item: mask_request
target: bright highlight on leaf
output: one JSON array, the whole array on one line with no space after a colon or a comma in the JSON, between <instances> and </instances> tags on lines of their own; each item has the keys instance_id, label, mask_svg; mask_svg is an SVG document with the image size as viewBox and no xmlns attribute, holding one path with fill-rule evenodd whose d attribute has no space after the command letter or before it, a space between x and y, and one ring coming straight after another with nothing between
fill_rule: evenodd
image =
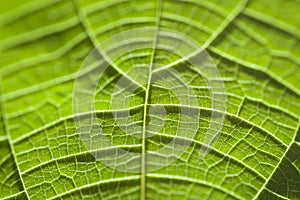
<instances>
[{"instance_id":1,"label":"bright highlight on leaf","mask_svg":"<svg viewBox=\"0 0 300 200\"><path fill-rule=\"evenodd\" d=\"M195 199L300 199L300 11L300 0L177 0L43 0L21 0L0 2L0 199Z\"/></svg>"}]
</instances>

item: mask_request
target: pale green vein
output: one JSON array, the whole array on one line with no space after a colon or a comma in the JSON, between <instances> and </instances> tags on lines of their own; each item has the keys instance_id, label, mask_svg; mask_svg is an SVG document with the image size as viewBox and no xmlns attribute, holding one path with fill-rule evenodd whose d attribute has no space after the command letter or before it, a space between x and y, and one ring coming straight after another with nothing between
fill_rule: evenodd
<instances>
[{"instance_id":1,"label":"pale green vein","mask_svg":"<svg viewBox=\"0 0 300 200\"><path fill-rule=\"evenodd\" d=\"M39 10L44 9L57 3L63 1L61 0L44 1L36 0L34 1L28 1L24 4L6 13L1 14L0 17L0 27L2 27L8 24L12 23L17 20L20 19L25 16L35 12Z\"/></svg>"},{"instance_id":2,"label":"pale green vein","mask_svg":"<svg viewBox=\"0 0 300 200\"><path fill-rule=\"evenodd\" d=\"M231 96L237 97L238 98L242 98L242 104L244 100L249 99L249 100L257 102L270 108L272 108L280 111L288 115L289 116L293 117L294 119L298 119L298 115L294 114L295 113L288 110L277 105L274 105L260 99L255 98L245 95L244 91L243 94L243 96L239 96L233 93L232 94L228 92L227 93L226 95ZM190 69L194 71L194 72L199 74L201 76L198 71L192 68ZM238 114L239 114L241 107L240 105L238 112ZM221 80L225 81L227 81L223 79L225 78L221 78ZM266 73L262 72L267 75L269 74L267 73ZM243 88L241 86L241 88L243 92ZM197 87L193 86L191 86L195 88ZM280 82L277 83L281 84ZM237 81L239 80L234 80ZM225 59L227 59L226 57ZM230 81L232 81L231 79Z\"/></svg>"},{"instance_id":3,"label":"pale green vein","mask_svg":"<svg viewBox=\"0 0 300 200\"><path fill-rule=\"evenodd\" d=\"M136 186L136 187L128 189L127 188L124 192L120 193L115 193L105 198L102 199L104 200L115 200L119 198L123 195L127 195L132 193L137 192L141 189L140 188ZM131 197L126 197L129 198Z\"/></svg>"},{"instance_id":4,"label":"pale green vein","mask_svg":"<svg viewBox=\"0 0 300 200\"><path fill-rule=\"evenodd\" d=\"M1 159L0 164L1 167L11 156L11 154L9 154L7 155Z\"/></svg>"},{"instance_id":5,"label":"pale green vein","mask_svg":"<svg viewBox=\"0 0 300 200\"><path fill-rule=\"evenodd\" d=\"M254 10L249 8L246 8L243 12L243 14L261 22L265 23L282 31L292 35L299 40L300 40L300 30L278 19L260 12Z\"/></svg>"},{"instance_id":6,"label":"pale green vein","mask_svg":"<svg viewBox=\"0 0 300 200\"><path fill-rule=\"evenodd\" d=\"M16 168L17 168L18 173L20 180L22 184L22 187L28 199L30 199L27 191L25 186L23 178L21 174L21 169L20 171L19 165L16 154L12 141L9 129L8 128L8 122L6 118L5 112L5 108L4 103L2 99L0 99L0 103L2 115L3 118L4 128L7 135L7 138L11 152L12 153ZM0 97L2 93L2 80L0 76Z\"/></svg>"},{"instance_id":7,"label":"pale green vein","mask_svg":"<svg viewBox=\"0 0 300 200\"><path fill-rule=\"evenodd\" d=\"M267 130L260 126L246 119L242 118L241 117L231 113L229 113L222 111L211 108L207 108L201 107L191 106L175 104L150 104L151 106L155 105L164 106L175 106L179 108L186 108L204 110L212 112L212 111L217 113L224 114L228 116L232 117L248 124L267 134L269 136L281 145L287 147L287 144L286 144L278 138L273 134Z\"/></svg>"},{"instance_id":8,"label":"pale green vein","mask_svg":"<svg viewBox=\"0 0 300 200\"><path fill-rule=\"evenodd\" d=\"M97 2L87 6L83 9L85 9L87 14L91 14L105 10L125 2L129 2L131 0L121 0L117 1L97 1Z\"/></svg>"},{"instance_id":9,"label":"pale green vein","mask_svg":"<svg viewBox=\"0 0 300 200\"><path fill-rule=\"evenodd\" d=\"M95 35L91 29L89 28L90 26L88 22L85 14L80 7L78 2L77 1L79 0L73 0L74 4L75 7L78 13L78 17L87 35L90 39L94 46L97 50L104 58L116 71L136 85L145 90L147 89L142 85L136 81L134 80L121 70L110 58L102 49Z\"/></svg>"},{"instance_id":10,"label":"pale green vein","mask_svg":"<svg viewBox=\"0 0 300 200\"><path fill-rule=\"evenodd\" d=\"M149 23L154 21L156 19L153 17L140 17L133 20L132 22L132 18L124 18L118 19L108 24L106 24L100 27L95 29L94 32L96 36L103 34L112 30L117 29L122 26L126 25L135 24L144 24ZM90 21L92 21L91 19Z\"/></svg>"},{"instance_id":11,"label":"pale green vein","mask_svg":"<svg viewBox=\"0 0 300 200\"><path fill-rule=\"evenodd\" d=\"M67 53L71 50L77 45L88 37L85 33L80 33L73 38L68 42L61 47L54 51L50 53L44 54L39 55L39 57L27 58L19 62L8 65L4 67L4 69L0 69L1 72L3 70L3 75L6 76L10 75L18 70L19 71L23 70L30 66L35 66L45 62L48 62L53 60L58 59ZM123 18L115 21L109 24L105 24L105 25L100 27L94 31L96 36L103 34L108 31L115 29L124 25L133 24L132 19L128 18ZM134 20L134 23L145 23L150 21L155 18L147 17L138 17L140 18ZM56 25L50 25L55 27L53 28L57 29ZM45 32L47 32L48 33L49 32L45 30ZM18 44L19 46L19 43L15 43Z\"/></svg>"},{"instance_id":12,"label":"pale green vein","mask_svg":"<svg viewBox=\"0 0 300 200\"><path fill-rule=\"evenodd\" d=\"M253 199L253 200L258 198L261 193L266 187L269 182L272 178L272 177L275 173L286 156L288 152L293 144L293 142L294 142L297 135L297 131L299 130L300 126L300 117L298 121L298 125L297 127L291 143L289 144L281 158L277 164L274 168L272 172L261 188L257 193Z\"/></svg>"},{"instance_id":13,"label":"pale green vein","mask_svg":"<svg viewBox=\"0 0 300 200\"><path fill-rule=\"evenodd\" d=\"M210 46L209 49L210 50L214 53L230 61L232 61L240 65L248 68L251 69L257 70L266 74L274 80L279 83L283 85L292 91L299 96L300 96L300 89L286 81L286 80L280 77L276 74L268 69L267 67L263 67L259 65L252 63L250 63L241 59L231 55L215 47Z\"/></svg>"},{"instance_id":14,"label":"pale green vein","mask_svg":"<svg viewBox=\"0 0 300 200\"><path fill-rule=\"evenodd\" d=\"M295 114L295 113L288 110L277 105L274 105L260 99L256 98L255 98L248 96L245 95L244 99L246 100L247 99L251 101L256 102L265 106L269 108L277 110L297 120L298 119L298 115ZM234 94L233 96L235 96Z\"/></svg>"},{"instance_id":15,"label":"pale green vein","mask_svg":"<svg viewBox=\"0 0 300 200\"><path fill-rule=\"evenodd\" d=\"M15 46L20 45L26 43L37 41L42 38L65 31L79 24L78 18L77 17L73 17L64 21L53 24L28 32L15 36L5 39L7 40L2 40L0 43L0 52L10 48L17 47Z\"/></svg>"},{"instance_id":16,"label":"pale green vein","mask_svg":"<svg viewBox=\"0 0 300 200\"><path fill-rule=\"evenodd\" d=\"M162 5L162 0L156 0L157 4L156 19L155 23L156 27L155 32L153 38L153 43L152 52L150 60L149 67L147 85L145 96L143 116L143 122L142 139L142 143L141 164L141 188L140 199L142 200L146 200L146 175L147 171L146 166L146 132L147 112L149 100L149 95L151 86L152 74L153 67L156 47L157 46L160 22Z\"/></svg>"},{"instance_id":17,"label":"pale green vein","mask_svg":"<svg viewBox=\"0 0 300 200\"><path fill-rule=\"evenodd\" d=\"M37 56L23 59L17 62L15 62L6 66L2 69L0 69L0 71L5 79L8 76L12 75L18 71L21 71L26 69L29 67L33 66L37 66L43 63L52 61L60 58L69 52L77 45L85 39L86 39L86 34L82 33L76 36L66 43L60 48L52 52L48 53L39 54L37 60Z\"/></svg>"},{"instance_id":18,"label":"pale green vein","mask_svg":"<svg viewBox=\"0 0 300 200\"><path fill-rule=\"evenodd\" d=\"M93 113L105 113L122 112L127 111L138 108L143 107L143 104L136 106L127 109L111 110L95 110L91 112L80 113L80 114L75 115L71 115L63 117L57 120L47 124L44 126L36 129L28 133L24 134L19 137L15 138L12 142L14 143L12 144L18 143L30 137L31 136L41 132L42 131L47 129L53 127L59 123L63 122L64 121L73 119L76 117L87 115L89 115Z\"/></svg>"},{"instance_id":19,"label":"pale green vein","mask_svg":"<svg viewBox=\"0 0 300 200\"><path fill-rule=\"evenodd\" d=\"M7 136L5 134L4 136L0 136L0 142L7 140Z\"/></svg>"},{"instance_id":20,"label":"pale green vein","mask_svg":"<svg viewBox=\"0 0 300 200\"><path fill-rule=\"evenodd\" d=\"M234 20L242 11L245 7L248 1L249 0L243 0L239 2L239 3L236 7L225 19L221 24L206 41L202 46L195 51L188 55L169 64L157 69L153 70L153 73L160 72L158 71L164 70L180 63L185 61L194 56L200 53L212 44L221 34Z\"/></svg>"},{"instance_id":21,"label":"pale green vein","mask_svg":"<svg viewBox=\"0 0 300 200\"><path fill-rule=\"evenodd\" d=\"M12 195L4 197L2 200L6 200L15 199L19 196L22 196L20 195L25 194L25 195L27 194L23 191L16 193Z\"/></svg>"},{"instance_id":22,"label":"pale green vein","mask_svg":"<svg viewBox=\"0 0 300 200\"><path fill-rule=\"evenodd\" d=\"M85 155L89 155L91 154L109 150L121 148L124 149L128 149L137 148L141 147L141 144L136 144L132 145L119 145L108 147L96 149L88 150L89 151L84 151L74 154L68 154L68 155L55 158L53 158L50 160L43 162L31 167L31 168L25 170L21 173L24 177L24 175L28 175L31 172L37 169L39 169L50 164L54 162L57 162L75 157ZM21 155L20 153L19 156Z\"/></svg>"},{"instance_id":23,"label":"pale green vein","mask_svg":"<svg viewBox=\"0 0 300 200\"><path fill-rule=\"evenodd\" d=\"M182 0L183 2L188 3L189 3L198 7L203 7L203 8L215 13L220 16L223 17L227 16L227 11L226 11L219 6L219 5L223 5L221 4L218 5L213 3L209 1L203 1L187 0Z\"/></svg>"},{"instance_id":24,"label":"pale green vein","mask_svg":"<svg viewBox=\"0 0 300 200\"><path fill-rule=\"evenodd\" d=\"M207 148L211 149L211 151L218 154L224 158L231 160L235 162L239 165L246 168L248 170L252 173L259 177L261 179L265 181L266 179L266 177L259 172L254 169L241 160L239 160L236 158L227 153L225 153L219 150L212 146L196 140L179 136L175 136L161 133L156 133L156 135L160 137L165 137L174 140L174 139L179 140L191 142ZM155 153L154 151L153 153Z\"/></svg>"},{"instance_id":25,"label":"pale green vein","mask_svg":"<svg viewBox=\"0 0 300 200\"><path fill-rule=\"evenodd\" d=\"M115 182L119 183L129 181L135 181L140 179L140 176L136 175L134 176L130 176L119 178L115 178L107 180L102 180L98 182L92 183L87 185L81 186L60 194L52 197L48 199L51 200L58 199L62 199L62 197L73 193L85 189L93 187L102 185L103 184L113 183Z\"/></svg>"},{"instance_id":26,"label":"pale green vein","mask_svg":"<svg viewBox=\"0 0 300 200\"><path fill-rule=\"evenodd\" d=\"M58 85L61 84L75 80L76 78L86 74L87 73L100 66L98 65L101 64L105 61L101 60L100 60L87 67L83 70L79 72L74 73L63 76L50 80L46 82L43 82L43 84L39 84L28 87L24 89L19 90L9 93L3 95L4 100L6 101L16 99L23 96L28 95L35 93L39 91L45 90Z\"/></svg>"},{"instance_id":27,"label":"pale green vein","mask_svg":"<svg viewBox=\"0 0 300 200\"><path fill-rule=\"evenodd\" d=\"M207 34L212 34L213 32L213 31L202 24L198 21L196 21L193 19L188 18L186 17L180 16L170 13L164 13L163 12L162 19L166 19L182 23L191 27L193 27Z\"/></svg>"},{"instance_id":28,"label":"pale green vein","mask_svg":"<svg viewBox=\"0 0 300 200\"><path fill-rule=\"evenodd\" d=\"M290 200L290 198L288 198L276 193L273 191L267 188L265 188L265 190L279 197L280 198L287 200Z\"/></svg>"},{"instance_id":29,"label":"pale green vein","mask_svg":"<svg viewBox=\"0 0 300 200\"><path fill-rule=\"evenodd\" d=\"M174 175L162 174L148 173L147 176L153 178L162 179L166 179L182 181L199 184L200 185L208 186L220 191L234 198L235 199L240 200L244 200L246 199L236 193L225 188L220 186L221 185L216 185L206 181L196 179L183 176Z\"/></svg>"}]
</instances>

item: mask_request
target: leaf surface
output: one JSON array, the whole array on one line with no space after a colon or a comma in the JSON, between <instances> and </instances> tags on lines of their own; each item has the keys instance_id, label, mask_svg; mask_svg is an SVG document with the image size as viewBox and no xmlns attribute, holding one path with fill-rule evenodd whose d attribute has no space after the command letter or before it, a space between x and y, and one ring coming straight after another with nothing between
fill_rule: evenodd
<instances>
[{"instance_id":1,"label":"leaf surface","mask_svg":"<svg viewBox=\"0 0 300 200\"><path fill-rule=\"evenodd\" d=\"M300 41L300 2L296 0L249 1L229 0L206 0L116 1L73 0L33 1L21 0L0 3L0 74L1 78L0 153L0 199L276 199L300 199L300 133L299 129L300 109ZM203 48L191 53L198 55L204 48L217 66L226 91L226 110L216 110L225 118L218 138L205 158L201 160L202 148L209 148L204 139L212 120L212 98L204 75L194 70L190 64L180 61L178 55L162 51L157 47L169 44L165 36L154 33L150 40L154 48L131 52L115 60L104 73L97 86L95 101L95 111L98 122L114 145L130 152L156 152L176 136L174 132L182 116L178 111L182 106L165 87L150 86L149 82L144 83L155 71L166 66L179 72L179 76L191 87L199 100L194 108L200 112L199 128L194 139L178 138L179 145L190 144L179 159L167 166L158 170L142 174L119 171L108 166L96 159L83 143L75 123L72 105L73 90L78 71L85 58L106 39L125 31L146 27L174 30L192 39ZM133 118L133 126L138 128L137 133L146 134L151 131L145 129L152 114L145 105L152 107L163 105L167 109L165 124L153 137L143 139L125 134L124 126L118 124L111 106L114 90L118 85L118 80L125 75L129 84L136 85L140 88L130 98L129 110ZM162 165L161 160L133 159L127 162L136 169ZM99 60L108 63L105 48L99 50ZM139 68L142 74L129 74L135 68ZM166 155L157 155L164 160ZM105 151L100 148L96 152Z\"/></svg>"}]
</instances>

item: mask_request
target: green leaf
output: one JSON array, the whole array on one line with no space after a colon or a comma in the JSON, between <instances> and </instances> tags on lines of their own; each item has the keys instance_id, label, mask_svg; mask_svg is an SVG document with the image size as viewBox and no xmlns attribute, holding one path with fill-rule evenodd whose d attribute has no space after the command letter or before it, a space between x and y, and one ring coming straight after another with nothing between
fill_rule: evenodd
<instances>
[{"instance_id":1,"label":"green leaf","mask_svg":"<svg viewBox=\"0 0 300 200\"><path fill-rule=\"evenodd\" d=\"M20 0L0 3L0 106L0 199L300 199L300 74L300 0L274 0L270 1L254 0L178 0L144 0L51 0ZM97 85L93 113L96 121L108 140L121 150L141 156L124 159L120 165L127 166L127 170L120 170L98 159L97 155L105 156L114 162L115 148L105 149L103 143L91 143L92 149L86 143L78 126L73 108L74 83L92 72L90 78L97 78L100 69L102 76ZM178 97L167 88L167 84L155 85L148 81L156 69L162 77L166 67L177 72L173 77L182 79L197 100L197 105L189 109L192 113L199 112L200 119L197 123L197 131L194 138L180 137L176 134L181 120L185 117L180 111L184 108ZM175 46L174 40L186 41L178 36L161 34L160 30L172 30L191 39L200 46L185 56L196 57L205 51L210 57L221 75L211 84L222 84L224 92L211 94L206 71L197 71L193 65L172 52L167 52L158 47ZM109 56L121 49L126 40L103 46L107 40L118 34L147 27L154 27L157 32L152 35L133 35L128 42L150 42L154 48L139 49L117 57L103 73L100 67L110 62ZM122 101L114 101L116 91L122 91L117 84L121 77L126 79L127 85L136 89L128 96L128 104L124 111ZM182 153L180 157L165 165L173 156L156 153L175 139L176 148L171 151ZM94 57L100 64L95 68L89 64L85 71L80 71L82 65L95 49ZM222 102L226 108L214 107L214 95L227 96ZM160 126L161 116L149 107L164 108L165 123ZM126 112L130 113L131 124L122 118ZM152 137L140 138L152 132L156 133ZM112 53L107 50L117 44ZM211 142L206 141L210 133L212 138ZM97 128L92 136L98 137ZM135 170L148 173L131 173ZM150 167L158 170L147 171ZM204 156L204 150L210 150ZM153 157L142 154L150 153Z\"/></svg>"}]
</instances>

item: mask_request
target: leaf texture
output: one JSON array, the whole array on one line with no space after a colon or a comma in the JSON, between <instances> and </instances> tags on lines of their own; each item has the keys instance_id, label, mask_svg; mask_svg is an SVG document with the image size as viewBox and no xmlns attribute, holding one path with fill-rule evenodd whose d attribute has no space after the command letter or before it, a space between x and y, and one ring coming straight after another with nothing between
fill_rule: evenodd
<instances>
[{"instance_id":1,"label":"leaf texture","mask_svg":"<svg viewBox=\"0 0 300 200\"><path fill-rule=\"evenodd\" d=\"M155 0L151 1L137 0L53 0L37 1L20 0L0 3L0 76L1 80L0 151L0 199L277 199L300 199L300 85L300 0L274 0L270 1L252 0L179 0ZM97 160L83 143L74 120L75 116L72 107L73 88L79 68L90 52L111 36L125 31L145 27L175 30L197 42L202 47L191 53L198 55L204 48L217 66L226 92L226 110L216 110L225 117L220 134L206 157L200 160L202 149L210 146L205 143L205 135L211 127L212 97L205 81L205 76L197 71L188 63L179 61L179 56L159 50L159 46L168 45L168 36L155 34L149 39L155 48L131 52L115 60L103 74L97 86L95 101L95 111L97 121L114 145L130 152L154 153L177 136L173 133L181 118L178 109L182 107L166 88L148 84L141 81L151 77L154 70L163 71L165 65L179 72L179 76L192 88L198 100L198 106L192 108L200 112L199 128L194 139L178 138L179 144L189 143L182 156L170 165L148 173L133 173L116 170ZM130 104L127 108L133 119L132 125L139 127L137 134L149 123L148 117L156 117L148 112L148 107L164 106L166 110L165 126L153 136L145 139L126 135L123 129L131 126L117 124L111 102L119 79L125 76L128 83L136 85L140 89L130 96ZM126 161L134 167L160 166L162 161L147 159L142 160L134 159ZM99 61L108 62L105 48L99 48ZM141 74L129 74L135 68L140 69ZM115 48L122 48L121 41ZM95 152L105 151L99 147ZM165 160L165 155L157 155Z\"/></svg>"}]
</instances>

